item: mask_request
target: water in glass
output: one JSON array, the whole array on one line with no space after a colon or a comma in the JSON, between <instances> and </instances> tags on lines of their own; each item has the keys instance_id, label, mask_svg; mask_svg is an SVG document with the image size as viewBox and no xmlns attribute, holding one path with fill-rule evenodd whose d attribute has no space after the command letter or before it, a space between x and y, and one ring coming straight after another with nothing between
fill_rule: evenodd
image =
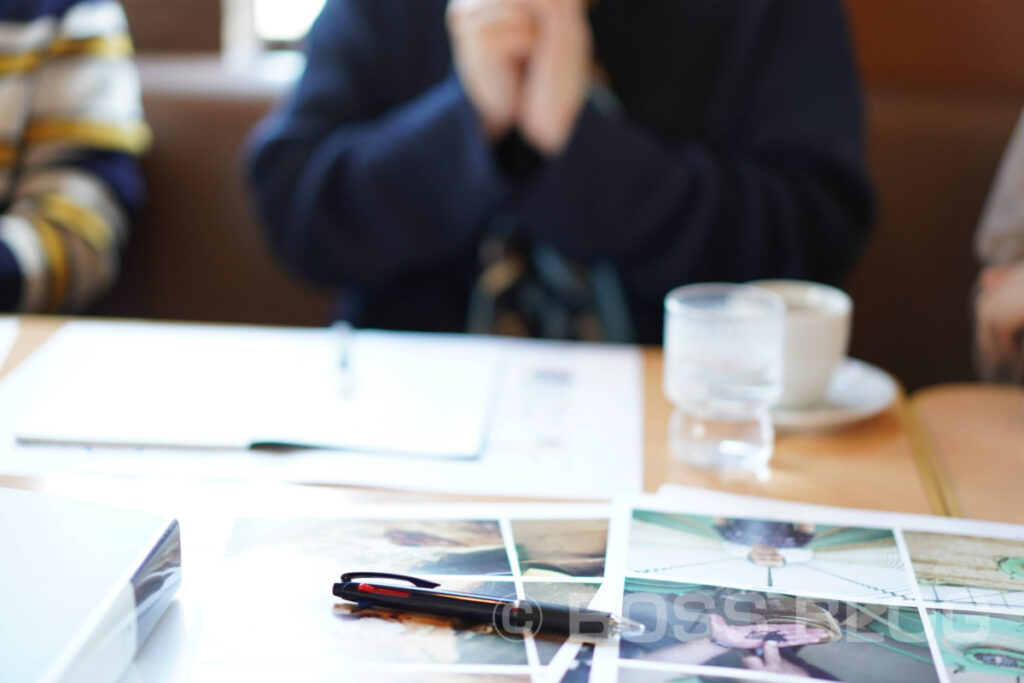
<instances>
[{"instance_id":1,"label":"water in glass","mask_svg":"<svg viewBox=\"0 0 1024 683\"><path fill-rule=\"evenodd\" d=\"M719 468L761 469L768 463L775 439L768 410L781 392L784 303L776 294L744 285L708 284L681 287L670 292L665 301L664 390L675 408L670 422L670 447L676 458L699 466Z\"/></svg>"}]
</instances>

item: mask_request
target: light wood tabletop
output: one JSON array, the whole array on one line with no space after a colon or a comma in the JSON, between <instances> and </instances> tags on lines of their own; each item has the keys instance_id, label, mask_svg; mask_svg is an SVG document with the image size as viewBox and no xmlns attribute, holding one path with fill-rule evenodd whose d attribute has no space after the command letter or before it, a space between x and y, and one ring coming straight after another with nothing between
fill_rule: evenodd
<instances>
[{"instance_id":1,"label":"light wood tabletop","mask_svg":"<svg viewBox=\"0 0 1024 683\"><path fill-rule=\"evenodd\" d=\"M945 481L944 487L950 513L962 516L1015 523L1024 523L1024 398L1024 387L978 384L950 384L932 387L916 392L911 399L911 409L920 423L924 439L923 446L929 449Z\"/></svg>"},{"instance_id":2,"label":"light wood tabletop","mask_svg":"<svg viewBox=\"0 0 1024 683\"><path fill-rule=\"evenodd\" d=\"M847 507L922 513L943 513L940 497L932 489L928 472L920 468L910 436L903 426L904 397L901 391L896 404L879 416L837 430L802 434L778 433L769 478L763 481L748 476L728 477L688 466L671 457L668 445L668 422L672 407L662 392L662 357L660 349L647 349L645 355L645 490L654 491L664 483L704 487L751 495Z\"/></svg>"},{"instance_id":3,"label":"light wood tabletop","mask_svg":"<svg viewBox=\"0 0 1024 683\"><path fill-rule=\"evenodd\" d=\"M659 348L644 348L645 415L645 490L654 492L664 483L707 487L727 491L791 500L860 508L923 513L944 513L942 497L936 493L931 472L917 458L910 433L904 427L905 403L901 392L898 402L881 415L842 429L819 433L778 435L769 478L761 480L748 475L727 477L687 466L670 457L667 438L671 408L662 391L662 360ZM21 316L19 336L2 370L0 378L38 348L67 318L40 316ZM94 477L47 477L43 480L24 477L4 477L0 468L0 484L58 492L85 486L114 486ZM437 500L437 495L347 488L353 502ZM445 496L445 500L465 499Z\"/></svg>"}]
</instances>

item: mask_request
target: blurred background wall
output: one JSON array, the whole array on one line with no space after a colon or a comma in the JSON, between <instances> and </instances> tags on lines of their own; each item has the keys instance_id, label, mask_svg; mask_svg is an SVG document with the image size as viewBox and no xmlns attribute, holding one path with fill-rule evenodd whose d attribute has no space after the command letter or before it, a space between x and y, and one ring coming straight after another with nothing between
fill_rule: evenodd
<instances>
[{"instance_id":1,"label":"blurred background wall","mask_svg":"<svg viewBox=\"0 0 1024 683\"><path fill-rule=\"evenodd\" d=\"M122 0L137 51L148 53L219 52L221 45L222 11L221 0Z\"/></svg>"},{"instance_id":2,"label":"blurred background wall","mask_svg":"<svg viewBox=\"0 0 1024 683\"><path fill-rule=\"evenodd\" d=\"M964 380L972 377L970 292L977 270L971 237L1003 150L1024 103L1024 41L1019 37L1024 17L1019 0L846 0L867 97L868 156L879 199L879 219L868 248L846 284L856 303L852 354L891 370L911 389L941 381Z\"/></svg>"}]
</instances>

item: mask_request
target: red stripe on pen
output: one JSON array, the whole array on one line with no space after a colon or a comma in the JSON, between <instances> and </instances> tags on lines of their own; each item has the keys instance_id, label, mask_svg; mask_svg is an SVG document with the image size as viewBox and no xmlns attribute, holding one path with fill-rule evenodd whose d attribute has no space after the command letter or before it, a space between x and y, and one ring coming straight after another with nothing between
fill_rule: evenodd
<instances>
[{"instance_id":1,"label":"red stripe on pen","mask_svg":"<svg viewBox=\"0 0 1024 683\"><path fill-rule=\"evenodd\" d=\"M382 587L369 584L358 584L357 591L359 592L405 598L410 597L410 592L402 590Z\"/></svg>"}]
</instances>

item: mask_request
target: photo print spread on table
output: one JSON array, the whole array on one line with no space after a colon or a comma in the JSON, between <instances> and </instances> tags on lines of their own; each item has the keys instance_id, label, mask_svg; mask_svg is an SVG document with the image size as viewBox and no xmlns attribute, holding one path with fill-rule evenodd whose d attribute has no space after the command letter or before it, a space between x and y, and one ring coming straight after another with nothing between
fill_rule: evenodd
<instances>
[{"instance_id":1,"label":"photo print spread on table","mask_svg":"<svg viewBox=\"0 0 1024 683\"><path fill-rule=\"evenodd\" d=\"M1024 679L1024 617L952 610L928 610L929 616L947 674L951 683L1007 683Z\"/></svg>"},{"instance_id":2,"label":"photo print spread on table","mask_svg":"<svg viewBox=\"0 0 1024 683\"><path fill-rule=\"evenodd\" d=\"M903 534L922 596L926 601L1024 610L1024 541L1017 540L903 530Z\"/></svg>"},{"instance_id":3,"label":"photo print spread on table","mask_svg":"<svg viewBox=\"0 0 1024 683\"><path fill-rule=\"evenodd\" d=\"M654 510L635 509L632 516L625 570L631 575L658 578L825 596L834 596L853 601L886 602L913 599L912 580L901 558L893 532L889 529L829 525L807 522L676 514Z\"/></svg>"},{"instance_id":4,"label":"photo print spread on table","mask_svg":"<svg viewBox=\"0 0 1024 683\"><path fill-rule=\"evenodd\" d=\"M644 623L649 629L643 636L624 638L620 644L620 666L636 671L644 669L699 674L696 680L711 680L730 669L746 672L775 673L826 680L840 680L852 683L886 680L903 680L923 683L940 680L928 643L919 610L912 607L809 598L769 592L626 577L623 595L623 615Z\"/></svg>"},{"instance_id":5,"label":"photo print spread on table","mask_svg":"<svg viewBox=\"0 0 1024 683\"><path fill-rule=\"evenodd\" d=\"M586 608L590 605L600 586L595 583L563 583L531 582L523 581L524 596L527 600L541 603L566 605L576 608ZM539 661L543 665L549 664L567 640L566 636L560 634L546 633L539 633L534 636Z\"/></svg>"},{"instance_id":6,"label":"photo print spread on table","mask_svg":"<svg viewBox=\"0 0 1024 683\"><path fill-rule=\"evenodd\" d=\"M419 514L402 517L356 515L352 517L250 518L237 520L227 547L222 573L202 624L199 669L212 671L225 662L255 662L271 669L317 662L317 676L330 676L331 671L363 671L374 680L402 680L402 676L468 675L497 680L538 680L567 638L544 633L524 636L498 632L492 624L467 622L446 617L363 606L334 597L330 587L345 571L385 571L438 581L442 588L468 593L587 607L603 582L609 510L597 505L510 505L419 506Z\"/></svg>"},{"instance_id":7,"label":"photo print spread on table","mask_svg":"<svg viewBox=\"0 0 1024 683\"><path fill-rule=\"evenodd\" d=\"M737 683L758 679L743 678L726 675L715 674L710 676L699 673L689 673L681 671L669 671L653 670L633 667L627 662L623 662L618 669L617 683Z\"/></svg>"},{"instance_id":8,"label":"photo print spread on table","mask_svg":"<svg viewBox=\"0 0 1024 683\"><path fill-rule=\"evenodd\" d=\"M608 519L580 519L576 520L512 520L511 524L516 546L520 570L524 578L569 576L576 577L601 577L604 573L608 528Z\"/></svg>"},{"instance_id":9,"label":"photo print spread on table","mask_svg":"<svg viewBox=\"0 0 1024 683\"><path fill-rule=\"evenodd\" d=\"M249 683L274 683L280 681L316 681L326 683L337 681L356 681L369 680L375 683L534 683L535 679L528 673L502 673L475 671L462 673L450 671L430 672L417 668L409 671L387 670L361 670L343 663L326 664L322 663L290 664L279 667L238 663L206 664L198 674L188 680L198 683L221 683L225 681L245 681Z\"/></svg>"},{"instance_id":10,"label":"photo print spread on table","mask_svg":"<svg viewBox=\"0 0 1024 683\"><path fill-rule=\"evenodd\" d=\"M722 682L756 680L793 681L806 678L867 683L871 681L941 681L945 683L1024 680L1024 606L1017 602L1024 585L1024 527L972 520L830 507L766 499L678 486L660 494L617 498L610 527L605 589L599 596L604 608L645 624L647 631L639 637L627 636L613 647L597 646L587 672L592 683ZM605 592L618 596L618 602L604 601Z\"/></svg>"},{"instance_id":11,"label":"photo print spread on table","mask_svg":"<svg viewBox=\"0 0 1024 683\"><path fill-rule=\"evenodd\" d=\"M256 548L274 554L291 553L332 562L332 566L358 568L388 567L393 573L417 575L512 576L512 569L498 519L475 519L341 520L325 518L321 519L244 519L237 522L227 553L229 557L236 553L252 553Z\"/></svg>"}]
</instances>

